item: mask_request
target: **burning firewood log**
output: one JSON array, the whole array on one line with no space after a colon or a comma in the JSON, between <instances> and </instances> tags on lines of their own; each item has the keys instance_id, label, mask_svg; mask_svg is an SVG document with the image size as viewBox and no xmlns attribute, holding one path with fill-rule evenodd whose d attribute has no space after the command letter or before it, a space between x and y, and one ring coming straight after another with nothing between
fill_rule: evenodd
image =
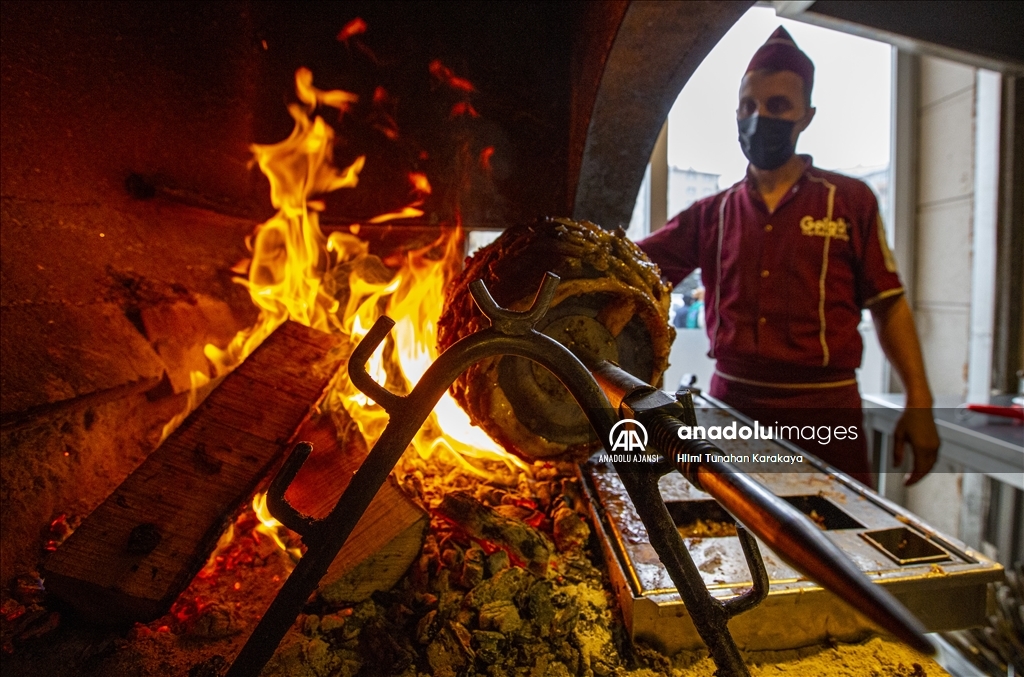
<instances>
[{"instance_id":1,"label":"burning firewood log","mask_svg":"<svg viewBox=\"0 0 1024 677\"><path fill-rule=\"evenodd\" d=\"M389 590L399 581L420 553L429 524L429 516L389 478L382 486L319 584L319 596L330 604L356 603L369 598L373 592ZM296 438L313 443L313 451L286 492L286 499L301 513L317 518L325 517L333 508L368 452L365 442L355 423L343 412L333 414L340 422L327 415L312 417L297 431Z\"/></svg>"},{"instance_id":2,"label":"burning firewood log","mask_svg":"<svg viewBox=\"0 0 1024 677\"><path fill-rule=\"evenodd\" d=\"M557 218L509 228L493 243L477 252L450 287L438 328L438 341L441 351L489 324L470 296L469 283L482 279L500 306L522 311L529 307L546 271L555 272L562 280L549 311L536 327L586 359L613 361L642 380L656 385L665 370L674 332L667 322L670 289L662 282L656 266L620 231L606 231L591 223ZM480 361L454 383L453 395L474 421L507 449L527 459L562 455L583 457L595 447L590 425L578 405L553 375L524 358L508 356Z\"/></svg>"},{"instance_id":3,"label":"burning firewood log","mask_svg":"<svg viewBox=\"0 0 1024 677\"><path fill-rule=\"evenodd\" d=\"M278 459L291 437L319 400L340 365L341 355L334 349L341 339L289 321L276 330L234 371L203 402L81 525L44 564L47 589L87 618L102 623L148 621L164 613L202 567L226 525Z\"/></svg>"}]
</instances>

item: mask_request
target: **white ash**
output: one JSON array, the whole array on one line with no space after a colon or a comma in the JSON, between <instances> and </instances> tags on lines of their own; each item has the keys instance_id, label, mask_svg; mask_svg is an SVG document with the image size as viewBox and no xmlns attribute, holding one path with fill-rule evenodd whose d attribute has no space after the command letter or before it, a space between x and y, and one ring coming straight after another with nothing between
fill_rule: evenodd
<instances>
[{"instance_id":1,"label":"white ash","mask_svg":"<svg viewBox=\"0 0 1024 677\"><path fill-rule=\"evenodd\" d=\"M356 675L360 669L378 674L455 676L460 675L607 675L621 673L624 662L615 638L621 638L621 625L615 621L611 597L586 549L590 531L582 517L576 481L571 465L537 464L524 468L499 464L484 464L479 474L436 457L425 460L407 456L395 471L403 488L429 509L437 509L447 492L462 491L502 516L529 524L555 543L556 553L543 577L515 564L508 552L469 538L458 526L434 517L420 557L395 589L354 607L346 616L326 612L319 621L303 621L303 634L276 655L266 675ZM333 619L325 631L325 618Z\"/></svg>"}]
</instances>

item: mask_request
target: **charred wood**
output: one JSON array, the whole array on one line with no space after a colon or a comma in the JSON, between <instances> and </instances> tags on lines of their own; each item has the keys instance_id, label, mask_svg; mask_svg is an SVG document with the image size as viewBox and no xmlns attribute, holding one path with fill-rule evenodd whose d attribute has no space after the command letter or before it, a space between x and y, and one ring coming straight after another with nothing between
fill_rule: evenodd
<instances>
[{"instance_id":1,"label":"charred wood","mask_svg":"<svg viewBox=\"0 0 1024 677\"><path fill-rule=\"evenodd\" d=\"M445 496L436 510L438 515L462 529L471 537L505 550L514 559L522 563L531 571L541 576L545 574L555 554L555 547L543 533L518 519L508 517L481 503L466 492L453 492Z\"/></svg>"},{"instance_id":2,"label":"charred wood","mask_svg":"<svg viewBox=\"0 0 1024 677\"><path fill-rule=\"evenodd\" d=\"M279 457L287 443L321 397L339 365L338 338L289 322L279 328L208 396L190 416L82 524L44 564L47 588L87 618L104 624L150 620L164 613L203 565L227 523Z\"/></svg>"},{"instance_id":3,"label":"charred wood","mask_svg":"<svg viewBox=\"0 0 1024 677\"><path fill-rule=\"evenodd\" d=\"M398 487L393 478L389 478L382 486L321 581L319 589L320 598L331 604L359 603L375 592L389 590L399 581L420 553L429 524L429 516ZM309 419L298 431L296 438L313 443L313 451L286 492L286 499L301 513L317 518L325 517L333 508L368 453L364 439L355 423L343 413L334 416L324 415Z\"/></svg>"}]
</instances>

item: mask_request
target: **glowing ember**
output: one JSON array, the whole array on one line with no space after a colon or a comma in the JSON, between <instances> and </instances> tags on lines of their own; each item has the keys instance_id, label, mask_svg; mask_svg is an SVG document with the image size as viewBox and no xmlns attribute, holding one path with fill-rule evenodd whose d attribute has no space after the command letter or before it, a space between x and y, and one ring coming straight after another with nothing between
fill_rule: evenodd
<instances>
[{"instance_id":1,"label":"glowing ember","mask_svg":"<svg viewBox=\"0 0 1024 677\"><path fill-rule=\"evenodd\" d=\"M433 60L429 66L429 71L436 80L454 90L469 93L476 91L472 83L468 80L458 76L448 67L439 60Z\"/></svg>"},{"instance_id":2,"label":"glowing ember","mask_svg":"<svg viewBox=\"0 0 1024 677\"><path fill-rule=\"evenodd\" d=\"M480 168L485 172L489 174L491 171L491 159L495 151L494 147L488 146L481 150L479 157Z\"/></svg>"},{"instance_id":3,"label":"glowing ember","mask_svg":"<svg viewBox=\"0 0 1024 677\"><path fill-rule=\"evenodd\" d=\"M479 117L479 114L469 102L459 102L454 104L450 113L450 117L455 118L464 115L471 117Z\"/></svg>"},{"instance_id":4,"label":"glowing ember","mask_svg":"<svg viewBox=\"0 0 1024 677\"><path fill-rule=\"evenodd\" d=\"M367 29L367 24L362 18L356 17L346 24L339 32L335 38L339 41L346 42L352 37L359 34L365 33Z\"/></svg>"}]
</instances>

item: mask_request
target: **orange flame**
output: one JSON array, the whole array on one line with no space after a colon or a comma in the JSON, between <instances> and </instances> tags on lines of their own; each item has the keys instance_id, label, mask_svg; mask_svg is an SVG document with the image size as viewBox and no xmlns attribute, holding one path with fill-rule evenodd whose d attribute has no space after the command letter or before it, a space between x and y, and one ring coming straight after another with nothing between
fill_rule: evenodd
<instances>
[{"instance_id":1,"label":"orange flame","mask_svg":"<svg viewBox=\"0 0 1024 677\"><path fill-rule=\"evenodd\" d=\"M218 377L233 369L281 323L290 319L322 331L345 334L352 345L361 340L380 315L386 314L397 322L386 343L374 353L366 367L374 378L395 392L409 392L437 357L436 334L446 283L457 270L463 256L461 227L445 228L438 240L425 248L407 252L398 271L391 271L369 253L368 244L355 236L360 224L324 235L318 217L325 206L315 198L343 188L355 188L366 158L359 157L342 169L333 164L334 130L313 112L321 105L346 110L358 97L340 90L326 91L315 88L311 71L301 68L295 74L299 102L288 107L296 125L288 138L276 144L252 146L256 162L270 182L272 204L278 213L257 228L249 243L252 251L247 280L243 280L260 311L258 324L239 333L223 351L211 344L204 349ZM475 470L469 459L489 459L526 467L483 433L446 393L411 445L424 458L440 448L455 452L453 459ZM377 440L388 420L387 414L354 387L343 369L323 407L342 406L356 422L370 446ZM423 215L421 207L432 189L426 174L409 172L414 201L406 207L365 221L374 224ZM166 427L165 435L187 415L187 411ZM193 384L203 385L197 371ZM189 410L198 402L193 393Z\"/></svg>"},{"instance_id":2,"label":"orange flame","mask_svg":"<svg viewBox=\"0 0 1024 677\"><path fill-rule=\"evenodd\" d=\"M289 546L281 537L281 532L284 528L282 524L272 516L266 504L266 493L260 493L253 497L252 507L260 524L255 527L255 531L271 538L280 549L290 554L295 562L301 559L302 554L301 549Z\"/></svg>"},{"instance_id":3,"label":"orange flame","mask_svg":"<svg viewBox=\"0 0 1024 677\"><path fill-rule=\"evenodd\" d=\"M305 68L300 68L296 73L296 89L298 98L312 109L319 105L334 107L343 112L348 110L351 105L359 100L357 95L339 90L326 91L315 88L312 84L313 76L312 72ZM330 192L336 188L330 188L318 192ZM261 164L261 168L267 173L266 167ZM323 124L319 116L316 120ZM329 139L333 143L333 133ZM259 151L256 155L259 159ZM296 113L292 113L294 118ZM332 143L328 146L333 147Z\"/></svg>"},{"instance_id":4,"label":"orange flame","mask_svg":"<svg viewBox=\"0 0 1024 677\"><path fill-rule=\"evenodd\" d=\"M210 343L203 350L213 366L214 377L222 376L235 367L285 320L296 321L319 330L347 335L353 347L383 313L397 322L386 342L370 358L367 371L394 392L409 392L438 357L436 335L447 281L457 272L464 253L461 227L444 228L436 243L406 253L398 271L391 271L369 253L369 245L355 236L361 224L325 236L318 221L325 204L316 197L344 188L355 188L366 158L360 156L343 169L333 165L334 129L313 113L319 105L346 111L359 97L339 90L326 91L314 88L312 72L302 67L295 74L299 102L288 107L296 125L288 138L276 144L251 146L256 162L270 182L272 204L278 212L259 227L247 242L252 252L247 279L243 280L260 312L256 325L238 333L224 350ZM525 469L527 465L501 448L471 422L447 391L410 445L424 459L442 449L452 452L451 458L472 472L484 473L472 459L499 461ZM368 445L373 446L387 424L389 415L352 385L343 368L321 407L343 407L357 424ZM367 220L374 224L423 215L421 207L432 189L426 174L409 172L414 200L402 209ZM282 550L289 550L279 533L281 526L266 509L265 494L257 494L252 504L263 526L256 529L275 540ZM163 428L165 438L200 401L199 393L211 382L202 372L193 372L188 408ZM470 83L455 78L454 87L472 91Z\"/></svg>"},{"instance_id":5,"label":"orange flame","mask_svg":"<svg viewBox=\"0 0 1024 677\"><path fill-rule=\"evenodd\" d=\"M428 195L433 191L426 175L418 172L413 172L408 175L411 183L413 184L414 190L424 195Z\"/></svg>"}]
</instances>

